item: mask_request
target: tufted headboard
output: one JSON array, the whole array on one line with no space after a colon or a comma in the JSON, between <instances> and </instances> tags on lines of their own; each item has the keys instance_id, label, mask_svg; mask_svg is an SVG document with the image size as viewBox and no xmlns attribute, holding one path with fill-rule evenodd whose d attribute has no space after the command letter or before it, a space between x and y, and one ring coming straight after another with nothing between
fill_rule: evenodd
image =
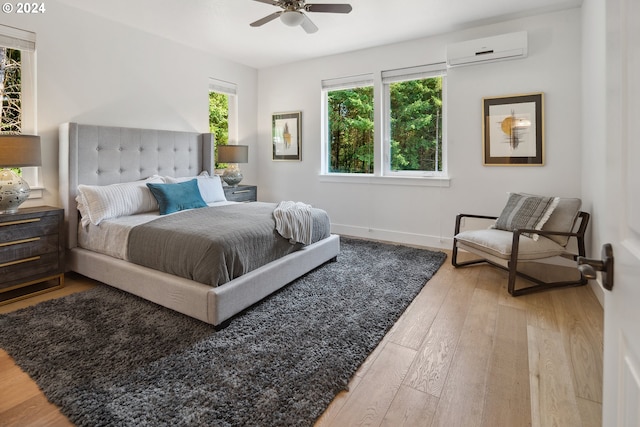
<instances>
[{"instance_id":1,"label":"tufted headboard","mask_svg":"<svg viewBox=\"0 0 640 427\"><path fill-rule=\"evenodd\" d=\"M67 229L67 248L74 248L77 244L77 235L78 213L75 200L78 184L103 185L140 180L155 175L180 177L197 175L204 170L212 174L214 170L214 138L212 134L159 130L87 125L72 123L66 123L59 126L59 181L61 201L65 211L65 221Z\"/></svg>"}]
</instances>

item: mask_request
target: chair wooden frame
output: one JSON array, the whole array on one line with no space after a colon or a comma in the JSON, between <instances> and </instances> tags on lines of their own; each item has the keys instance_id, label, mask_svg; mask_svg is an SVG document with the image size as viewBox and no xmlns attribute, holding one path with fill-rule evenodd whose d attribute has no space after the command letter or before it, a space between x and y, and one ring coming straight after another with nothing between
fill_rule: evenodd
<instances>
[{"instance_id":1,"label":"chair wooden frame","mask_svg":"<svg viewBox=\"0 0 640 427\"><path fill-rule=\"evenodd\" d=\"M577 286L585 285L588 280L581 275L579 280L568 281L546 282L517 270L519 261L518 256L518 252L520 240L520 235L524 233L535 233L541 236L566 236L570 238L576 238L578 253L575 254L568 251L559 256L576 261L578 256L585 256L585 241L584 237L590 217L588 213L580 211L576 220L579 224L576 231L568 232L545 230L519 229L513 231L513 238L510 258L505 266L488 259L476 259L468 261L459 262L457 258L458 256L458 240L454 237L453 243L452 260L453 267L459 267L483 263L488 263L504 270L508 271L508 292L513 296L523 295L555 288ZM490 216L469 214L460 214L456 216L455 232L454 236L458 235L460 231L461 220L464 218L473 218L493 220L498 218L494 216ZM515 283L517 275L535 283L535 285L519 289L515 289ZM482 256L479 252L474 252L475 255ZM536 260L521 261L521 262L538 261Z\"/></svg>"}]
</instances>

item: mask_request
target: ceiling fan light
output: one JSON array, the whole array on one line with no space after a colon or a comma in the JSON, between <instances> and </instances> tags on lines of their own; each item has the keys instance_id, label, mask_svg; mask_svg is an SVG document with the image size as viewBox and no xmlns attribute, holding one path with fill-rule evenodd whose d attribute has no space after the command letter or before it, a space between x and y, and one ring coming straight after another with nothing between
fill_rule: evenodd
<instances>
[{"instance_id":1,"label":"ceiling fan light","mask_svg":"<svg viewBox=\"0 0 640 427\"><path fill-rule=\"evenodd\" d=\"M280 15L280 19L285 25L293 27L298 26L303 22L305 18L303 14L298 11L286 11Z\"/></svg>"}]
</instances>

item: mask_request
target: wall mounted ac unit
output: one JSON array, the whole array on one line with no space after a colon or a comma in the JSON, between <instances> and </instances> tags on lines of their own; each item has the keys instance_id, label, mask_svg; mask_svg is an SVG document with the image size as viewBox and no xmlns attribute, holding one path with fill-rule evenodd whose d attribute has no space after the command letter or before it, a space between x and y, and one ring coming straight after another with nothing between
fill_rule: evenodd
<instances>
[{"instance_id":1,"label":"wall mounted ac unit","mask_svg":"<svg viewBox=\"0 0 640 427\"><path fill-rule=\"evenodd\" d=\"M527 56L528 51L527 36L527 31L522 31L485 38L455 43L447 46L447 66L451 67L499 61L503 60L523 58Z\"/></svg>"}]
</instances>

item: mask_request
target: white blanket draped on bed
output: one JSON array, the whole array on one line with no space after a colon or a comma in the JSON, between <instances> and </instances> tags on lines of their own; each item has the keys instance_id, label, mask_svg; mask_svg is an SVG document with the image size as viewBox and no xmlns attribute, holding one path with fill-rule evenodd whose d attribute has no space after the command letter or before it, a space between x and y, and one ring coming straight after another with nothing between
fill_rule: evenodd
<instances>
[{"instance_id":1,"label":"white blanket draped on bed","mask_svg":"<svg viewBox=\"0 0 640 427\"><path fill-rule=\"evenodd\" d=\"M302 202L282 201L277 206L273 213L276 223L276 229L281 236L288 239L292 243L298 242L307 245L312 243L312 224L311 206Z\"/></svg>"}]
</instances>

